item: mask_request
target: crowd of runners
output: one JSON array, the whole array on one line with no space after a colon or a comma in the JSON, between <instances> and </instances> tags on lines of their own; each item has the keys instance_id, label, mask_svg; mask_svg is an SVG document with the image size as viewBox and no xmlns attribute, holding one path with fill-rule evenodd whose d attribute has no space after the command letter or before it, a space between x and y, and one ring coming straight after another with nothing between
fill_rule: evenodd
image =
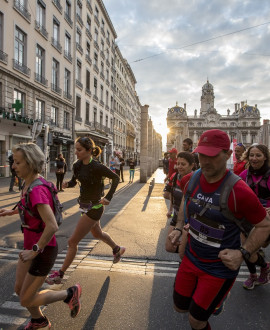
<instances>
[{"instance_id":1,"label":"crowd of runners","mask_svg":"<svg viewBox=\"0 0 270 330\"><path fill-rule=\"evenodd\" d=\"M167 214L169 225L165 246L166 251L179 254L180 264L174 284L173 297L175 311L182 313L188 313L191 329L211 329L209 319L211 315L218 315L223 311L224 305L238 274L242 262L246 263L250 274L242 286L251 291L255 286L270 283L270 266L264 255L264 249L270 242L270 157L268 148L261 144L253 144L247 148L240 142L235 148L235 164L232 172L226 166L232 154L230 139L226 133L217 129L204 131L194 151L192 141L189 137L183 141L183 150L179 152L174 148L165 155L163 163L165 178L164 198L170 200ZM80 298L82 290L79 282L65 290L40 290L44 282L49 285L62 283L64 275L76 256L79 243L90 231L94 237L103 241L112 249L113 264L119 262L126 248L115 242L111 236L101 229L100 220L104 210L104 206L110 203L120 179L124 180L121 170L121 161L118 155L114 155L110 169L97 160L102 150L88 137L81 137L76 140L75 149L77 159L73 166L73 175L70 181L63 181L66 170L65 160L62 155L58 156L56 173L57 187L48 187L46 180L40 176L45 162L44 154L35 143L24 143L14 146L12 167L13 175L23 180L20 200L13 209L0 209L0 216L20 215L24 240L24 249L20 252L16 271L15 291L19 297L21 305L29 310L31 319L24 329L48 329L52 325L39 306L62 300L70 309L70 314L73 318L77 316L81 308ZM68 241L68 250L62 266L58 269L51 271L59 251L55 234L60 223L58 213L59 201L52 191L62 191L76 185L80 185L78 204L81 214L76 227ZM134 160L130 159L130 172L129 181L133 183L135 164ZM105 177L111 181L110 188L104 197L103 181Z\"/></svg>"},{"instance_id":2,"label":"crowd of runners","mask_svg":"<svg viewBox=\"0 0 270 330\"><path fill-rule=\"evenodd\" d=\"M230 139L226 132L214 129L203 133L195 150L191 150L192 140L188 146L185 140L182 147L194 159L186 157L185 152L178 153L174 148L164 157L164 172L167 176L164 192L164 197L170 200L170 205L167 215L170 220L170 225L165 245L167 252L178 252L181 260L174 286L173 298L175 310L181 313L188 313L191 329L211 329L209 319L211 315L218 315L223 311L225 302L235 281L243 260L249 269L250 275L243 285L244 289L252 289L257 285L267 284L270 280L270 267L264 256L263 248L270 243L270 157L268 148L261 144L253 144L247 149L242 143L238 143L235 149L235 155L236 159L233 171L227 170L227 162L232 154ZM169 165L174 163L174 174L169 173ZM256 273L258 267L259 274Z\"/></svg>"}]
</instances>

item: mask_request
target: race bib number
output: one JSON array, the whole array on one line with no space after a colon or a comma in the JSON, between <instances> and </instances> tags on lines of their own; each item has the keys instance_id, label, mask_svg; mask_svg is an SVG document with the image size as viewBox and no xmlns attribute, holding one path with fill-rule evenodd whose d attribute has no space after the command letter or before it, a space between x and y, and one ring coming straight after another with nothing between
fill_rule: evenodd
<instances>
[{"instance_id":1,"label":"race bib number","mask_svg":"<svg viewBox=\"0 0 270 330\"><path fill-rule=\"evenodd\" d=\"M202 243L206 245L218 248L220 248L223 237L225 231L225 227L224 225L206 218L205 217L201 217L195 214L195 215L190 217L190 222L189 233L193 238Z\"/></svg>"}]
</instances>

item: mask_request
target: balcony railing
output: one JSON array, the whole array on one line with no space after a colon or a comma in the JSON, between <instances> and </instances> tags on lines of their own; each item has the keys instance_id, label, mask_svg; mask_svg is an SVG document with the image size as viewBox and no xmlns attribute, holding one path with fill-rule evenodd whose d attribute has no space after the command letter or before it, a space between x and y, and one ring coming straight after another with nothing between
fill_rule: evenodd
<instances>
[{"instance_id":1,"label":"balcony railing","mask_svg":"<svg viewBox=\"0 0 270 330\"><path fill-rule=\"evenodd\" d=\"M78 23L81 25L82 28L83 24L84 26L83 21L80 15L77 13L76 15Z\"/></svg>"},{"instance_id":2,"label":"balcony railing","mask_svg":"<svg viewBox=\"0 0 270 330\"><path fill-rule=\"evenodd\" d=\"M1 61L6 64L8 63L8 54L7 54L0 50L0 61Z\"/></svg>"},{"instance_id":3,"label":"balcony railing","mask_svg":"<svg viewBox=\"0 0 270 330\"><path fill-rule=\"evenodd\" d=\"M62 53L62 47L60 43L53 37L52 36L51 41L52 45L61 53Z\"/></svg>"},{"instance_id":4,"label":"balcony railing","mask_svg":"<svg viewBox=\"0 0 270 330\"><path fill-rule=\"evenodd\" d=\"M100 54L100 55L103 59L104 60L105 59L105 55L103 51L101 49Z\"/></svg>"},{"instance_id":5,"label":"balcony railing","mask_svg":"<svg viewBox=\"0 0 270 330\"><path fill-rule=\"evenodd\" d=\"M19 71L28 76L30 76L31 72L31 70L25 65L14 59L13 60L13 68Z\"/></svg>"},{"instance_id":6,"label":"balcony railing","mask_svg":"<svg viewBox=\"0 0 270 330\"><path fill-rule=\"evenodd\" d=\"M36 81L47 87L48 85L48 80L44 77L40 75L37 73L35 73L35 81Z\"/></svg>"},{"instance_id":7,"label":"balcony railing","mask_svg":"<svg viewBox=\"0 0 270 330\"><path fill-rule=\"evenodd\" d=\"M108 59L106 59L106 64L109 68L110 67L110 63Z\"/></svg>"},{"instance_id":8,"label":"balcony railing","mask_svg":"<svg viewBox=\"0 0 270 330\"><path fill-rule=\"evenodd\" d=\"M82 117L81 119L80 115L75 115L75 120L79 122L82 122Z\"/></svg>"},{"instance_id":9,"label":"balcony railing","mask_svg":"<svg viewBox=\"0 0 270 330\"><path fill-rule=\"evenodd\" d=\"M85 89L85 93L89 96L91 97L91 93L90 89L86 87Z\"/></svg>"},{"instance_id":10,"label":"balcony railing","mask_svg":"<svg viewBox=\"0 0 270 330\"><path fill-rule=\"evenodd\" d=\"M67 51L65 49L64 54L65 58L70 62L72 63L72 58L71 54Z\"/></svg>"},{"instance_id":11,"label":"balcony railing","mask_svg":"<svg viewBox=\"0 0 270 330\"><path fill-rule=\"evenodd\" d=\"M108 79L106 79L106 82L107 86L110 86L110 83Z\"/></svg>"},{"instance_id":12,"label":"balcony railing","mask_svg":"<svg viewBox=\"0 0 270 330\"><path fill-rule=\"evenodd\" d=\"M76 47L78 51L82 54L83 54L83 49L81 45L77 42L76 43Z\"/></svg>"},{"instance_id":13,"label":"balcony railing","mask_svg":"<svg viewBox=\"0 0 270 330\"><path fill-rule=\"evenodd\" d=\"M104 73L102 72L100 72L100 76L103 81L105 78Z\"/></svg>"},{"instance_id":14,"label":"balcony railing","mask_svg":"<svg viewBox=\"0 0 270 330\"><path fill-rule=\"evenodd\" d=\"M104 38L105 36L105 32L103 27L101 28L101 32L103 36Z\"/></svg>"},{"instance_id":15,"label":"balcony railing","mask_svg":"<svg viewBox=\"0 0 270 330\"><path fill-rule=\"evenodd\" d=\"M27 9L22 5L21 1L17 0L14 0L14 8L25 18L26 18L28 22L31 22L31 15Z\"/></svg>"},{"instance_id":16,"label":"balcony railing","mask_svg":"<svg viewBox=\"0 0 270 330\"><path fill-rule=\"evenodd\" d=\"M93 98L93 100L97 102L98 102L98 98L94 93Z\"/></svg>"},{"instance_id":17,"label":"balcony railing","mask_svg":"<svg viewBox=\"0 0 270 330\"><path fill-rule=\"evenodd\" d=\"M104 107L104 101L102 100L100 100L99 104L103 107Z\"/></svg>"},{"instance_id":18,"label":"balcony railing","mask_svg":"<svg viewBox=\"0 0 270 330\"><path fill-rule=\"evenodd\" d=\"M81 89L83 89L83 85L77 78L76 81L76 86L80 88Z\"/></svg>"},{"instance_id":19,"label":"balcony railing","mask_svg":"<svg viewBox=\"0 0 270 330\"><path fill-rule=\"evenodd\" d=\"M39 22L35 20L35 29L40 33L47 39L48 39L48 33L45 27L41 25L40 24Z\"/></svg>"},{"instance_id":20,"label":"balcony railing","mask_svg":"<svg viewBox=\"0 0 270 330\"><path fill-rule=\"evenodd\" d=\"M73 26L73 22L71 18L67 12L65 12L64 15L65 19L71 27Z\"/></svg>"},{"instance_id":21,"label":"balcony railing","mask_svg":"<svg viewBox=\"0 0 270 330\"><path fill-rule=\"evenodd\" d=\"M91 4L89 0L86 1L86 6L92 15L93 11Z\"/></svg>"},{"instance_id":22,"label":"balcony railing","mask_svg":"<svg viewBox=\"0 0 270 330\"><path fill-rule=\"evenodd\" d=\"M94 19L95 21L99 28L100 24L98 17L95 15Z\"/></svg>"},{"instance_id":23,"label":"balcony railing","mask_svg":"<svg viewBox=\"0 0 270 330\"><path fill-rule=\"evenodd\" d=\"M98 41L94 41L94 46L97 50L98 52L99 50L99 46L97 42Z\"/></svg>"},{"instance_id":24,"label":"balcony railing","mask_svg":"<svg viewBox=\"0 0 270 330\"><path fill-rule=\"evenodd\" d=\"M59 11L61 13L62 13L62 9L63 9L59 0L52 0L53 3Z\"/></svg>"},{"instance_id":25,"label":"balcony railing","mask_svg":"<svg viewBox=\"0 0 270 330\"><path fill-rule=\"evenodd\" d=\"M60 95L61 95L62 91L61 87L60 89L59 86L56 85L52 83L51 84L51 90L56 93Z\"/></svg>"},{"instance_id":26,"label":"balcony railing","mask_svg":"<svg viewBox=\"0 0 270 330\"><path fill-rule=\"evenodd\" d=\"M92 38L92 35L89 29L87 27L86 29L86 34L90 40L91 42Z\"/></svg>"},{"instance_id":27,"label":"balcony railing","mask_svg":"<svg viewBox=\"0 0 270 330\"><path fill-rule=\"evenodd\" d=\"M97 72L95 73L99 73L99 69L95 63L94 66L94 70Z\"/></svg>"},{"instance_id":28,"label":"balcony railing","mask_svg":"<svg viewBox=\"0 0 270 330\"><path fill-rule=\"evenodd\" d=\"M91 66L92 65L92 61L89 55L90 54L86 54L85 56L86 60L89 64Z\"/></svg>"},{"instance_id":29,"label":"balcony railing","mask_svg":"<svg viewBox=\"0 0 270 330\"><path fill-rule=\"evenodd\" d=\"M65 92L63 93L64 97L65 98L69 100L72 100L72 96L69 92Z\"/></svg>"}]
</instances>

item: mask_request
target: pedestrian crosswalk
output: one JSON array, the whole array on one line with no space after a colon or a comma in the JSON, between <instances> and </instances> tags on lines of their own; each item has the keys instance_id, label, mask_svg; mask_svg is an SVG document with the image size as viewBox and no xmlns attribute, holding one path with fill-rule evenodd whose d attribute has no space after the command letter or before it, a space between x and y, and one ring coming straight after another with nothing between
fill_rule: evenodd
<instances>
[{"instance_id":1,"label":"pedestrian crosswalk","mask_svg":"<svg viewBox=\"0 0 270 330\"><path fill-rule=\"evenodd\" d=\"M175 277L180 262L175 261L159 260L145 258L145 259L132 258L124 257L118 264L113 264L113 256L99 256L91 255L92 250L99 241L94 239L90 240L84 239L79 243L78 252L73 262L65 274L64 280L64 284L50 286L51 289L60 289L65 283L75 269L93 270L98 271L118 272L146 276L151 276L155 277L159 276L168 277ZM20 305L18 296L15 293L0 306L0 329L17 329L19 325L27 324L29 316L28 310ZM16 264L20 250L13 248L0 247L0 263L12 263ZM58 256L54 265L53 269L59 269L63 263L67 250L63 250ZM246 266L242 265L236 281L243 282L249 274ZM41 289L48 288L48 285L44 284Z\"/></svg>"}]
</instances>

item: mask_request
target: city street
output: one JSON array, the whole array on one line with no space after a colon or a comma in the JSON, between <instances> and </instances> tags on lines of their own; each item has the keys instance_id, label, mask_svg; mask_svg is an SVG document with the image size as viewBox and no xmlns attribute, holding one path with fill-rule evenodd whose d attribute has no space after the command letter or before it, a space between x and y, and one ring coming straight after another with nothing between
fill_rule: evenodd
<instances>
[{"instance_id":1,"label":"city street","mask_svg":"<svg viewBox=\"0 0 270 330\"><path fill-rule=\"evenodd\" d=\"M97 241L89 234L80 242L77 256L65 276L65 282L57 288L67 288L78 282L82 285L82 309L77 318L73 319L69 316L69 310L66 304L59 302L43 308L52 324L52 329L60 330L67 329L125 330L190 329L187 315L181 315L174 311L172 298L174 278L179 264L179 255L167 253L164 248L164 244L169 224L166 218L167 205L162 193L164 175L160 167L145 184L139 182L139 169L136 169L134 183L128 184L128 168L125 168L125 182L120 183L114 197L102 216L101 225L118 244L126 247L126 253L118 264L113 265L111 249L104 243ZM27 323L29 315L26 309L21 307L13 287L15 277L16 261L23 242L18 216L0 218L0 329L9 330L20 329ZM217 317L211 317L210 322L213 330L264 330L269 328L270 321L269 306L270 285L258 286L252 291L243 290L242 285L248 274L247 267L242 265L236 282L231 292L230 298L226 304L224 313ZM57 234L59 253L54 269L58 269L63 261L66 253L67 241L73 230L79 217L77 199L80 188L74 187L59 194L59 198L64 205L64 221ZM12 207L19 198L19 193L8 193L9 178L2 178L0 182L0 207ZM155 186L149 195L149 183L155 177ZM270 253L269 246L265 251L269 261ZM55 180L54 173L47 179ZM68 172L67 179L72 174Z\"/></svg>"}]
</instances>

